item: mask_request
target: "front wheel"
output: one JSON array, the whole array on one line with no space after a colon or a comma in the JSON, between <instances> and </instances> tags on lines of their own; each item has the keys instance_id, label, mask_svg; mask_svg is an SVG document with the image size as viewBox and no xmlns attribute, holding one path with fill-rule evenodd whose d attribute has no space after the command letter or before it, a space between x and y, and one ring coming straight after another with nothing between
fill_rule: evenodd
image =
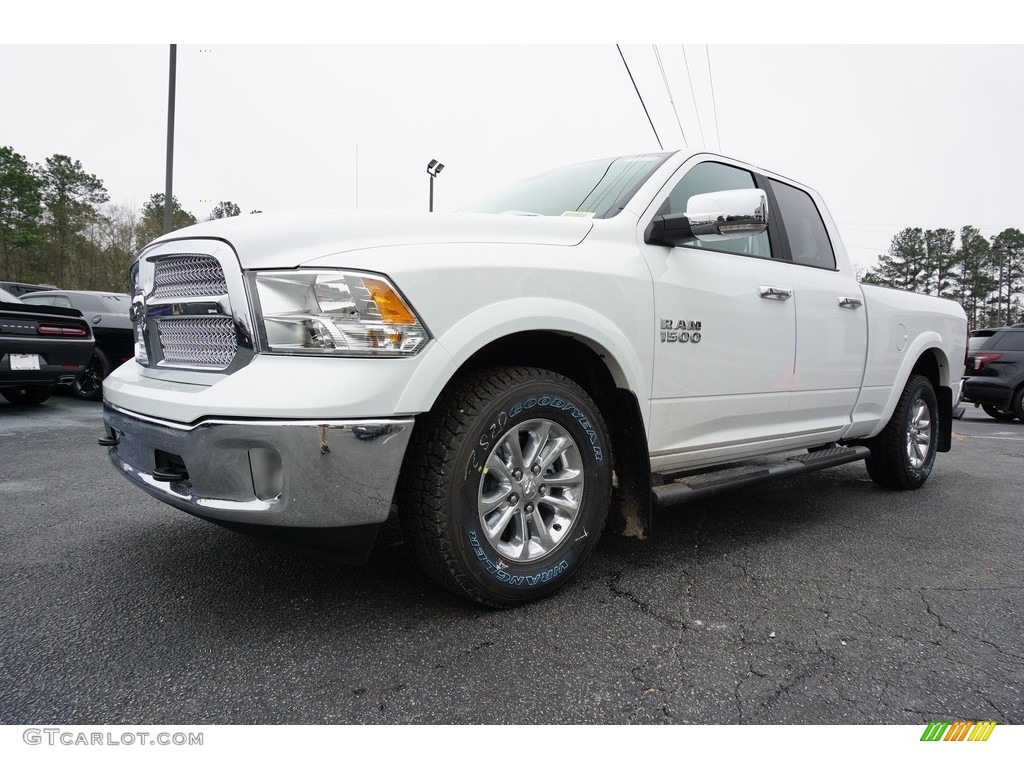
<instances>
[{"instance_id":1,"label":"front wheel","mask_svg":"<svg viewBox=\"0 0 1024 768\"><path fill-rule=\"evenodd\" d=\"M869 476L879 485L896 490L909 490L919 488L927 479L934 465L939 433L939 413L934 389L929 379L920 375L912 375L905 386L893 415L881 433L867 442L872 454L865 461Z\"/></svg>"},{"instance_id":2,"label":"front wheel","mask_svg":"<svg viewBox=\"0 0 1024 768\"><path fill-rule=\"evenodd\" d=\"M449 386L431 412L419 418L406 456L398 500L405 535L421 567L436 581L457 594L490 606L516 605L549 594L565 584L589 556L605 524L611 489L611 456L605 423L589 395L571 380L543 368L509 367L472 372Z\"/></svg>"}]
</instances>

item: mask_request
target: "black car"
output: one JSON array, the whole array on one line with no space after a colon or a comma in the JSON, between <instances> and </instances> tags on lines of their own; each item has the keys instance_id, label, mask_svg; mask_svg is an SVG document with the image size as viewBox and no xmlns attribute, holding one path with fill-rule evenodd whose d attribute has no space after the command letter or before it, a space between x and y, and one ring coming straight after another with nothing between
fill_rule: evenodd
<instances>
[{"instance_id":1,"label":"black car","mask_svg":"<svg viewBox=\"0 0 1024 768\"><path fill-rule=\"evenodd\" d=\"M134 357L134 328L129 316L131 300L127 294L114 292L59 290L47 290L28 293L21 296L23 302L31 305L73 308L79 310L90 323L95 340L95 351L86 369L70 384L76 396L88 400L99 400L102 396L102 381L112 371L124 362Z\"/></svg>"},{"instance_id":2,"label":"black car","mask_svg":"<svg viewBox=\"0 0 1024 768\"><path fill-rule=\"evenodd\" d=\"M51 396L56 384L73 381L83 372L93 355L94 341L89 324L78 310L56 307L29 307L7 291L0 289L0 395L13 404L32 405L41 403Z\"/></svg>"},{"instance_id":3,"label":"black car","mask_svg":"<svg viewBox=\"0 0 1024 768\"><path fill-rule=\"evenodd\" d=\"M980 405L989 416L1001 420L1010 420L1016 418L1024 422L1024 323L1013 326L973 331L969 343L966 377L963 386L965 400Z\"/></svg>"}]
</instances>

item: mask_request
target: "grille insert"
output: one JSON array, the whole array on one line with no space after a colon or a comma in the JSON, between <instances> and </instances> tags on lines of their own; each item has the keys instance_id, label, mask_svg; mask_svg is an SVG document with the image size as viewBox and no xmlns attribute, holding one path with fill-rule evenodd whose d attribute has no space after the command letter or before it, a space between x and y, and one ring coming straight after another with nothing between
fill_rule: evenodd
<instances>
[{"instance_id":1,"label":"grille insert","mask_svg":"<svg viewBox=\"0 0 1024 768\"><path fill-rule=\"evenodd\" d=\"M185 317L159 318L157 323L164 364L223 369L230 365L237 350L237 341L232 319L227 317Z\"/></svg>"},{"instance_id":2,"label":"grille insert","mask_svg":"<svg viewBox=\"0 0 1024 768\"><path fill-rule=\"evenodd\" d=\"M161 299L202 296L219 296L227 293L227 285L223 271L218 261L212 257L193 254L185 254L158 259L154 265L154 298Z\"/></svg>"}]
</instances>

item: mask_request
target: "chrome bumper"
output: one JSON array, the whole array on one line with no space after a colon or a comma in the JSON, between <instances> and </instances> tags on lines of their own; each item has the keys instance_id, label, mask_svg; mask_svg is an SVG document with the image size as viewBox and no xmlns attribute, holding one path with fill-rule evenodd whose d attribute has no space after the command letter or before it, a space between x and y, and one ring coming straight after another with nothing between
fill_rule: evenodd
<instances>
[{"instance_id":1,"label":"chrome bumper","mask_svg":"<svg viewBox=\"0 0 1024 768\"><path fill-rule=\"evenodd\" d=\"M160 500L197 516L223 522L296 528L324 528L375 525L387 518L413 422L413 418L333 421L206 420L187 426L130 413L104 404L105 443L114 466L130 480Z\"/></svg>"}]
</instances>

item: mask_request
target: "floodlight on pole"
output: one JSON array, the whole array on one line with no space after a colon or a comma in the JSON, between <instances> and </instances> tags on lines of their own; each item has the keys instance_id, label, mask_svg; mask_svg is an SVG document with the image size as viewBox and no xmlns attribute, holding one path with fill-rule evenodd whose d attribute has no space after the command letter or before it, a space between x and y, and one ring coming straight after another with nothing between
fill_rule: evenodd
<instances>
[{"instance_id":1,"label":"floodlight on pole","mask_svg":"<svg viewBox=\"0 0 1024 768\"><path fill-rule=\"evenodd\" d=\"M427 166L427 172L430 178L429 185L429 211L433 212L433 190L434 180L444 167L444 163L439 163L436 159L432 159Z\"/></svg>"}]
</instances>

